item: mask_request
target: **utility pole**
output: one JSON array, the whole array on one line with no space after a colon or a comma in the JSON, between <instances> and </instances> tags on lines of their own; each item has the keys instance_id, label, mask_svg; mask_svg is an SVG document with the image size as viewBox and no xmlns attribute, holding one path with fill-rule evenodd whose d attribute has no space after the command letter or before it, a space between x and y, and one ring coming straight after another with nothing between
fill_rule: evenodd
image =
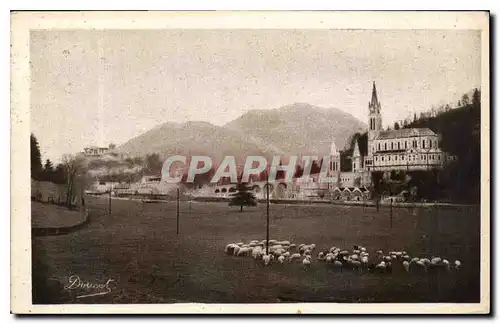
<instances>
[{"instance_id":1,"label":"utility pole","mask_svg":"<svg viewBox=\"0 0 500 324\"><path fill-rule=\"evenodd\" d=\"M112 186L110 183L109 195L108 210L108 215L111 215L111 204L112 190Z\"/></svg>"},{"instance_id":2,"label":"utility pole","mask_svg":"<svg viewBox=\"0 0 500 324\"><path fill-rule=\"evenodd\" d=\"M392 230L393 220L393 197L391 197L390 206L390 227Z\"/></svg>"},{"instance_id":3,"label":"utility pole","mask_svg":"<svg viewBox=\"0 0 500 324\"><path fill-rule=\"evenodd\" d=\"M269 254L269 172L267 175L266 182L267 202L266 200L267 208L267 217L266 236L266 255Z\"/></svg>"},{"instance_id":4,"label":"utility pole","mask_svg":"<svg viewBox=\"0 0 500 324\"><path fill-rule=\"evenodd\" d=\"M179 213L180 215L179 210L179 198L180 200L179 194L180 196L179 188L177 188L177 204L176 213L177 217L176 228L176 234L179 234Z\"/></svg>"}]
</instances>

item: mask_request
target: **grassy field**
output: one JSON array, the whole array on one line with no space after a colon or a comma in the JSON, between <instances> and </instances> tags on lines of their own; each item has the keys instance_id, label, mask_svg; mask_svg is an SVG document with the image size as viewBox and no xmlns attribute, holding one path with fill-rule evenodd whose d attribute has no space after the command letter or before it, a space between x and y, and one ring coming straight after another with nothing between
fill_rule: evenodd
<instances>
[{"instance_id":1,"label":"grassy field","mask_svg":"<svg viewBox=\"0 0 500 324\"><path fill-rule=\"evenodd\" d=\"M351 250L354 243L366 246L372 255L379 249L386 251L404 249L412 256L424 257L441 256L451 260L459 259L464 265L460 272L425 274L407 273L396 267L392 274L345 271L327 268L324 263L314 262L308 271L300 264L273 264L268 267L250 257L227 256L224 252L225 245L234 242L265 239L265 205L249 208L240 214L237 207L229 207L224 203L181 203L180 234L176 235L176 202L146 204L134 201L112 200L112 215L107 215L107 200L89 197L88 204L91 208L91 221L87 228L69 235L33 238L33 295L35 303L162 303L185 302L220 303L331 302L479 302L480 220L478 208L406 209L393 209L392 225L388 207L377 212L375 208L321 205L271 205L270 239L289 240L293 243L315 243L318 249L326 249L333 245ZM106 295L77 299L77 291L68 291L63 288L69 277L75 274L85 281L104 282L109 278L113 279L112 292Z\"/></svg>"}]
</instances>

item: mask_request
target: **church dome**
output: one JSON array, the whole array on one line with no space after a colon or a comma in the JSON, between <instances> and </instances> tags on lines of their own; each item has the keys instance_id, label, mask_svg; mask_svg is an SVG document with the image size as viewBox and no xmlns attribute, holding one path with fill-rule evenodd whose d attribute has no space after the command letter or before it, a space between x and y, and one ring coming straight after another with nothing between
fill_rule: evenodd
<instances>
[{"instance_id":1,"label":"church dome","mask_svg":"<svg viewBox=\"0 0 500 324\"><path fill-rule=\"evenodd\" d=\"M339 155L339 151L338 151L334 140L333 139L330 149L330 156L337 156Z\"/></svg>"}]
</instances>

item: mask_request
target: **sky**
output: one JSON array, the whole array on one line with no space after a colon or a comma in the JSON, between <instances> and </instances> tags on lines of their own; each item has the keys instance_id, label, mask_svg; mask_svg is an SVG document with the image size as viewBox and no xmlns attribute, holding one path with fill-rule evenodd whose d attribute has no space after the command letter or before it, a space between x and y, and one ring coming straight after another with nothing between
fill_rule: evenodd
<instances>
[{"instance_id":1,"label":"sky","mask_svg":"<svg viewBox=\"0 0 500 324\"><path fill-rule=\"evenodd\" d=\"M372 83L376 82L385 127L416 112L427 111L434 105L457 102L463 93L480 86L480 31L469 30L192 30L47 30L31 31L30 55L31 89L30 97L31 129L39 141L43 159L59 160L64 153L76 153L92 145L106 146L110 143L120 144L164 122L206 121L216 125L223 125L253 109L273 109L297 102L307 103L326 108L334 107L345 111L366 123Z\"/></svg>"}]
</instances>

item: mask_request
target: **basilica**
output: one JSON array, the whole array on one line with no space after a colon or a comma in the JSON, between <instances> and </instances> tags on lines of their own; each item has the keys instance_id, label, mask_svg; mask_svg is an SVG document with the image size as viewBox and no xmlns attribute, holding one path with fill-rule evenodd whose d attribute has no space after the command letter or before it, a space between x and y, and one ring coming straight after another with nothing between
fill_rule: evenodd
<instances>
[{"instance_id":1,"label":"basilica","mask_svg":"<svg viewBox=\"0 0 500 324\"><path fill-rule=\"evenodd\" d=\"M370 185L371 179L371 172L378 171L425 171L435 169L442 169L448 160L453 160L454 156L449 156L439 148L439 136L428 128L407 128L395 130L383 130L382 125L381 104L378 98L376 86L374 81L371 97L368 106L368 118L367 143L361 143L361 139L355 142L353 152L350 158L351 164L351 172L341 172L341 164L340 154L334 142L331 144L330 155L329 176L338 178L338 183L329 184L330 189L350 187L366 187Z\"/></svg>"}]
</instances>

